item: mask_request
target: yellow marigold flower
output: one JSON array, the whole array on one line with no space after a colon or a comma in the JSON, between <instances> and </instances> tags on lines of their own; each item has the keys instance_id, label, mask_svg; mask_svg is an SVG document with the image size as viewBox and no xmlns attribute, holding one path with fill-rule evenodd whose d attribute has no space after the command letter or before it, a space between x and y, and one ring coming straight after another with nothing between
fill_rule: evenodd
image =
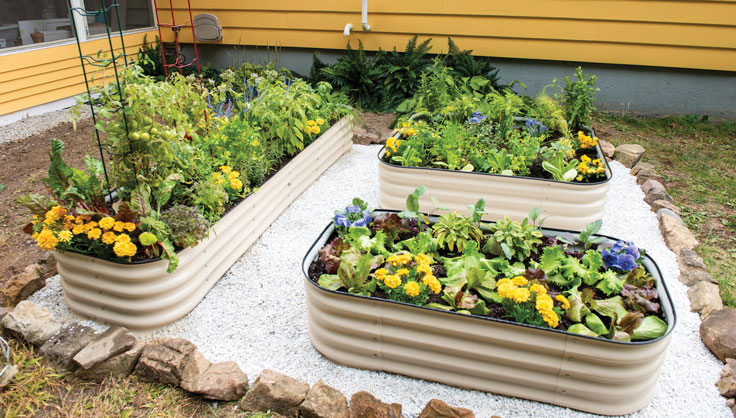
<instances>
[{"instance_id":1,"label":"yellow marigold flower","mask_svg":"<svg viewBox=\"0 0 736 418\"><path fill-rule=\"evenodd\" d=\"M39 217L38 215L33 215L33 217L32 224L36 224L40 222Z\"/></svg>"},{"instance_id":2,"label":"yellow marigold flower","mask_svg":"<svg viewBox=\"0 0 736 418\"><path fill-rule=\"evenodd\" d=\"M587 164L587 163L591 162L591 160L587 155L583 155L581 158L581 160L582 162Z\"/></svg>"},{"instance_id":3,"label":"yellow marigold flower","mask_svg":"<svg viewBox=\"0 0 736 418\"><path fill-rule=\"evenodd\" d=\"M83 224L85 222L83 218L80 216L81 217L77 217L74 222L79 225Z\"/></svg>"},{"instance_id":4,"label":"yellow marigold flower","mask_svg":"<svg viewBox=\"0 0 736 418\"><path fill-rule=\"evenodd\" d=\"M421 289L418 283L414 281L410 281L406 283L404 287L406 296L415 297L419 295Z\"/></svg>"},{"instance_id":5,"label":"yellow marigold flower","mask_svg":"<svg viewBox=\"0 0 736 418\"><path fill-rule=\"evenodd\" d=\"M74 235L78 235L84 232L84 225L80 224L77 224L73 227L72 232Z\"/></svg>"},{"instance_id":6,"label":"yellow marigold flower","mask_svg":"<svg viewBox=\"0 0 736 418\"><path fill-rule=\"evenodd\" d=\"M540 294L541 295L547 294L547 289L543 286L539 284L534 284L530 286L530 290L538 295L538 298Z\"/></svg>"},{"instance_id":7,"label":"yellow marigold flower","mask_svg":"<svg viewBox=\"0 0 736 418\"><path fill-rule=\"evenodd\" d=\"M513 291L512 298L516 303L522 303L528 301L530 297L530 293L528 288L517 288Z\"/></svg>"},{"instance_id":8,"label":"yellow marigold flower","mask_svg":"<svg viewBox=\"0 0 736 418\"><path fill-rule=\"evenodd\" d=\"M429 266L431 262L431 261L430 257L422 253L419 253L415 258L417 264L421 265L425 265Z\"/></svg>"},{"instance_id":9,"label":"yellow marigold flower","mask_svg":"<svg viewBox=\"0 0 736 418\"><path fill-rule=\"evenodd\" d=\"M235 190L238 190L242 188L243 186L243 185L242 181L236 178L237 179L234 179L230 180L230 187Z\"/></svg>"},{"instance_id":10,"label":"yellow marigold flower","mask_svg":"<svg viewBox=\"0 0 736 418\"><path fill-rule=\"evenodd\" d=\"M509 279L501 279L497 284L497 291L499 295L504 298L512 298L514 291L516 287L513 282Z\"/></svg>"},{"instance_id":11,"label":"yellow marigold flower","mask_svg":"<svg viewBox=\"0 0 736 418\"><path fill-rule=\"evenodd\" d=\"M62 207L57 205L57 206L52 207L45 215L45 219L51 223L52 223L61 219L65 216L67 212L66 209L62 208Z\"/></svg>"},{"instance_id":12,"label":"yellow marigold flower","mask_svg":"<svg viewBox=\"0 0 736 418\"><path fill-rule=\"evenodd\" d=\"M37 240L37 239L39 235L39 233L38 232L34 232L32 235L32 239Z\"/></svg>"},{"instance_id":13,"label":"yellow marigold flower","mask_svg":"<svg viewBox=\"0 0 736 418\"><path fill-rule=\"evenodd\" d=\"M125 223L120 221L116 221L113 227L113 230L117 232L123 232L125 225Z\"/></svg>"},{"instance_id":14,"label":"yellow marigold flower","mask_svg":"<svg viewBox=\"0 0 736 418\"><path fill-rule=\"evenodd\" d=\"M427 264L419 264L417 267L417 272L419 273L423 273L426 275L432 275L433 273L432 268Z\"/></svg>"},{"instance_id":15,"label":"yellow marigold flower","mask_svg":"<svg viewBox=\"0 0 736 418\"><path fill-rule=\"evenodd\" d=\"M87 232L87 237L92 240L96 240L99 239L102 233L102 230L99 228L93 228Z\"/></svg>"},{"instance_id":16,"label":"yellow marigold flower","mask_svg":"<svg viewBox=\"0 0 736 418\"><path fill-rule=\"evenodd\" d=\"M73 236L72 232L68 230L61 230L63 231L59 232L58 237L59 242L70 242Z\"/></svg>"},{"instance_id":17,"label":"yellow marigold flower","mask_svg":"<svg viewBox=\"0 0 736 418\"><path fill-rule=\"evenodd\" d=\"M38 244L41 249L49 251L54 249L58 242L57 238L51 230L47 228L43 228L39 234L36 239Z\"/></svg>"},{"instance_id":18,"label":"yellow marigold flower","mask_svg":"<svg viewBox=\"0 0 736 418\"><path fill-rule=\"evenodd\" d=\"M427 285L432 292L436 294L438 294L440 293L442 289L441 284L438 280L434 279L436 280L432 281L429 285Z\"/></svg>"},{"instance_id":19,"label":"yellow marigold flower","mask_svg":"<svg viewBox=\"0 0 736 418\"><path fill-rule=\"evenodd\" d=\"M315 126L311 126L309 129L310 132L314 134L318 134L320 133L320 129L318 125L317 127L315 124Z\"/></svg>"},{"instance_id":20,"label":"yellow marigold flower","mask_svg":"<svg viewBox=\"0 0 736 418\"><path fill-rule=\"evenodd\" d=\"M383 281L387 276L388 271L384 268L379 268L381 269L377 269L374 273L375 278L380 281Z\"/></svg>"},{"instance_id":21,"label":"yellow marigold flower","mask_svg":"<svg viewBox=\"0 0 736 418\"><path fill-rule=\"evenodd\" d=\"M407 126L408 128L408 124L407 122L403 122L402 125L402 127L406 128Z\"/></svg>"},{"instance_id":22,"label":"yellow marigold flower","mask_svg":"<svg viewBox=\"0 0 736 418\"><path fill-rule=\"evenodd\" d=\"M116 240L116 236L113 231L108 231L104 233L103 232L101 239L101 241L105 244L109 245L113 244Z\"/></svg>"},{"instance_id":23,"label":"yellow marigold flower","mask_svg":"<svg viewBox=\"0 0 736 418\"><path fill-rule=\"evenodd\" d=\"M98 224L97 222L91 221L84 225L84 231L87 232L91 231L93 229L97 228Z\"/></svg>"},{"instance_id":24,"label":"yellow marigold flower","mask_svg":"<svg viewBox=\"0 0 736 418\"><path fill-rule=\"evenodd\" d=\"M385 278L384 282L386 286L392 289L394 289L400 285L401 283L401 279L396 275L389 275Z\"/></svg>"},{"instance_id":25,"label":"yellow marigold flower","mask_svg":"<svg viewBox=\"0 0 736 418\"><path fill-rule=\"evenodd\" d=\"M564 295L560 294L555 297L555 300L561 302L561 307L565 310L569 309L570 308L570 304L569 301Z\"/></svg>"},{"instance_id":26,"label":"yellow marigold flower","mask_svg":"<svg viewBox=\"0 0 736 418\"><path fill-rule=\"evenodd\" d=\"M527 284L529 282L528 281L525 277L521 276L517 276L512 279L513 284L517 286L523 286Z\"/></svg>"},{"instance_id":27,"label":"yellow marigold flower","mask_svg":"<svg viewBox=\"0 0 736 418\"><path fill-rule=\"evenodd\" d=\"M131 232L135 231L136 227L136 224L132 222L125 222L124 225L124 229L129 232Z\"/></svg>"},{"instance_id":28,"label":"yellow marigold flower","mask_svg":"<svg viewBox=\"0 0 736 418\"><path fill-rule=\"evenodd\" d=\"M237 171L234 170L230 172L228 176L228 179L231 180L238 178L240 175L241 174Z\"/></svg>"},{"instance_id":29,"label":"yellow marigold flower","mask_svg":"<svg viewBox=\"0 0 736 418\"><path fill-rule=\"evenodd\" d=\"M130 236L126 234L121 234L117 236L115 240L117 242L131 242Z\"/></svg>"},{"instance_id":30,"label":"yellow marigold flower","mask_svg":"<svg viewBox=\"0 0 736 418\"><path fill-rule=\"evenodd\" d=\"M222 173L227 174L232 170L230 166L224 165L222 166L219 167L219 168Z\"/></svg>"},{"instance_id":31,"label":"yellow marigold flower","mask_svg":"<svg viewBox=\"0 0 736 418\"><path fill-rule=\"evenodd\" d=\"M413 258L410 254L406 253L402 254L399 255L402 264L406 264L411 262Z\"/></svg>"},{"instance_id":32,"label":"yellow marigold flower","mask_svg":"<svg viewBox=\"0 0 736 418\"><path fill-rule=\"evenodd\" d=\"M316 122L313 120L308 120L307 125L311 127L316 125Z\"/></svg>"},{"instance_id":33,"label":"yellow marigold flower","mask_svg":"<svg viewBox=\"0 0 736 418\"><path fill-rule=\"evenodd\" d=\"M120 257L124 257L128 256L129 257L134 256L137 251L137 247L131 242L116 242L113 248L113 252Z\"/></svg>"},{"instance_id":34,"label":"yellow marigold flower","mask_svg":"<svg viewBox=\"0 0 736 418\"><path fill-rule=\"evenodd\" d=\"M396 275L400 277L404 276L409 274L409 270L405 268L401 268L403 269L399 269L396 271Z\"/></svg>"},{"instance_id":35,"label":"yellow marigold flower","mask_svg":"<svg viewBox=\"0 0 736 418\"><path fill-rule=\"evenodd\" d=\"M583 179L584 178L580 175L575 179L578 181L582 181Z\"/></svg>"},{"instance_id":36,"label":"yellow marigold flower","mask_svg":"<svg viewBox=\"0 0 736 418\"><path fill-rule=\"evenodd\" d=\"M317 124L321 126L324 125L325 122L324 121L322 118L317 118L316 121Z\"/></svg>"},{"instance_id":37,"label":"yellow marigold flower","mask_svg":"<svg viewBox=\"0 0 736 418\"><path fill-rule=\"evenodd\" d=\"M408 136L412 136L416 133L414 128L408 128L406 131L406 135Z\"/></svg>"},{"instance_id":38,"label":"yellow marigold flower","mask_svg":"<svg viewBox=\"0 0 736 418\"><path fill-rule=\"evenodd\" d=\"M558 326L559 322L559 318L556 313L552 312L545 313L541 315L543 319L550 327L555 328Z\"/></svg>"},{"instance_id":39,"label":"yellow marigold flower","mask_svg":"<svg viewBox=\"0 0 736 418\"><path fill-rule=\"evenodd\" d=\"M393 266L395 267L401 264L405 264L405 258L403 254L399 254L401 255L393 255L388 257L387 262Z\"/></svg>"},{"instance_id":40,"label":"yellow marigold flower","mask_svg":"<svg viewBox=\"0 0 736 418\"><path fill-rule=\"evenodd\" d=\"M547 294L542 295L538 295L536 300L535 307L541 314L547 311L551 311L554 306L552 298Z\"/></svg>"},{"instance_id":41,"label":"yellow marigold flower","mask_svg":"<svg viewBox=\"0 0 736 418\"><path fill-rule=\"evenodd\" d=\"M99 227L105 230L113 229L112 228L115 223L115 219L111 217L108 217L110 216L102 218L99 222Z\"/></svg>"}]
</instances>

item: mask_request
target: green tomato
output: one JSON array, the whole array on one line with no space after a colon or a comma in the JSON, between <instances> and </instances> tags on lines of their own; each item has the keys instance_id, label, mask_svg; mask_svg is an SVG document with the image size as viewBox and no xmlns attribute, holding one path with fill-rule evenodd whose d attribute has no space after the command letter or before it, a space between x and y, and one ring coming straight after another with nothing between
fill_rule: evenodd
<instances>
[{"instance_id":1,"label":"green tomato","mask_svg":"<svg viewBox=\"0 0 736 418\"><path fill-rule=\"evenodd\" d=\"M150 134L146 132L144 132L140 134L140 138L145 141L151 140L150 139Z\"/></svg>"},{"instance_id":2,"label":"green tomato","mask_svg":"<svg viewBox=\"0 0 736 418\"><path fill-rule=\"evenodd\" d=\"M137 132L133 132L130 136L131 139L136 141L140 139L141 137L141 135Z\"/></svg>"},{"instance_id":3,"label":"green tomato","mask_svg":"<svg viewBox=\"0 0 736 418\"><path fill-rule=\"evenodd\" d=\"M153 135L158 135L159 133L159 132L154 126L152 129L151 127L150 134Z\"/></svg>"}]
</instances>

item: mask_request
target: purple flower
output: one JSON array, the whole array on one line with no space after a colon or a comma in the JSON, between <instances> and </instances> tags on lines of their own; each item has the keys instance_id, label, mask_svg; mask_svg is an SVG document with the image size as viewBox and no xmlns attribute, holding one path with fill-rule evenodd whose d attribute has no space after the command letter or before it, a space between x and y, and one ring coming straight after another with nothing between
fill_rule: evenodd
<instances>
[{"instance_id":1,"label":"purple flower","mask_svg":"<svg viewBox=\"0 0 736 418\"><path fill-rule=\"evenodd\" d=\"M488 118L479 111L477 111L472 114L470 119L467 121L472 124L476 124Z\"/></svg>"},{"instance_id":2,"label":"purple flower","mask_svg":"<svg viewBox=\"0 0 736 418\"><path fill-rule=\"evenodd\" d=\"M547 131L547 127L540 122L535 119L527 119L526 122L526 129L533 135L539 135L543 134Z\"/></svg>"},{"instance_id":3,"label":"purple flower","mask_svg":"<svg viewBox=\"0 0 736 418\"><path fill-rule=\"evenodd\" d=\"M346 227L350 227L351 223L350 222L344 214L338 214L340 213L336 214L333 220L336 225L339 226Z\"/></svg>"},{"instance_id":4,"label":"purple flower","mask_svg":"<svg viewBox=\"0 0 736 418\"><path fill-rule=\"evenodd\" d=\"M627 272L632 270L637 267L636 259L630 254L624 254L618 255L618 265L620 269Z\"/></svg>"},{"instance_id":5,"label":"purple flower","mask_svg":"<svg viewBox=\"0 0 736 418\"><path fill-rule=\"evenodd\" d=\"M611 251L615 253L618 253L622 251L626 247L626 243L623 241L618 241L611 247Z\"/></svg>"},{"instance_id":6,"label":"purple flower","mask_svg":"<svg viewBox=\"0 0 736 418\"><path fill-rule=\"evenodd\" d=\"M638 248L632 244L631 244L625 248L625 253L631 255L637 261L640 257L640 252Z\"/></svg>"},{"instance_id":7,"label":"purple flower","mask_svg":"<svg viewBox=\"0 0 736 418\"><path fill-rule=\"evenodd\" d=\"M346 214L355 213L360 213L361 211L361 210L360 206L347 206L346 209Z\"/></svg>"},{"instance_id":8,"label":"purple flower","mask_svg":"<svg viewBox=\"0 0 736 418\"><path fill-rule=\"evenodd\" d=\"M368 224L369 223L372 221L371 215L369 210L367 209L366 209L362 211L364 221Z\"/></svg>"}]
</instances>

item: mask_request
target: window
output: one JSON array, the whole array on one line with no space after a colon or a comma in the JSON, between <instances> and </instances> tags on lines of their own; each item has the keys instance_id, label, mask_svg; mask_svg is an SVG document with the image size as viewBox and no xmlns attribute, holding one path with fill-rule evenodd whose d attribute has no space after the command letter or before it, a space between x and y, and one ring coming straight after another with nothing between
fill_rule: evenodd
<instances>
[{"instance_id":1,"label":"window","mask_svg":"<svg viewBox=\"0 0 736 418\"><path fill-rule=\"evenodd\" d=\"M118 3L119 21L113 7L106 13L72 19L67 0L0 0L0 38L0 52L17 47L30 48L38 44L74 39L72 24L76 24L81 40L106 34L105 21L109 25L111 32L117 32L120 28L124 31L152 27L154 24L152 0L71 0L72 7L79 7L89 11L100 10L104 7L109 8L114 3Z\"/></svg>"}]
</instances>

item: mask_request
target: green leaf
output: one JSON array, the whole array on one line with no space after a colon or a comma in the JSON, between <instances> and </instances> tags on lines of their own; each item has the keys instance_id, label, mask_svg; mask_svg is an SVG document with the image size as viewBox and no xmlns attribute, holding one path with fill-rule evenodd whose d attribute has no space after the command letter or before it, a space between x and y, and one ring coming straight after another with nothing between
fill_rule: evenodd
<instances>
[{"instance_id":1,"label":"green leaf","mask_svg":"<svg viewBox=\"0 0 736 418\"><path fill-rule=\"evenodd\" d=\"M30 210L32 214L43 217L48 210L54 206L58 205L57 201L41 194L31 194L29 195L21 196L14 199L14 201L22 205Z\"/></svg>"},{"instance_id":2,"label":"green leaf","mask_svg":"<svg viewBox=\"0 0 736 418\"><path fill-rule=\"evenodd\" d=\"M139 240L143 246L150 246L155 244L158 240L158 239L155 234L154 234L150 232L144 232L139 235Z\"/></svg>"},{"instance_id":3,"label":"green leaf","mask_svg":"<svg viewBox=\"0 0 736 418\"><path fill-rule=\"evenodd\" d=\"M602 291L608 296L619 293L623 288L625 284L625 281L619 278L615 272L611 270L608 270L601 275L601 279L596 286L596 288Z\"/></svg>"},{"instance_id":4,"label":"green leaf","mask_svg":"<svg viewBox=\"0 0 736 418\"><path fill-rule=\"evenodd\" d=\"M601 315L613 319L615 318L617 322L628 314L622 296L616 296L611 298L602 300L595 300L591 301L591 308Z\"/></svg>"},{"instance_id":5,"label":"green leaf","mask_svg":"<svg viewBox=\"0 0 736 418\"><path fill-rule=\"evenodd\" d=\"M634 329L631 335L631 340L647 340L659 338L667 332L667 324L662 320L655 316L646 316L638 327Z\"/></svg>"},{"instance_id":6,"label":"green leaf","mask_svg":"<svg viewBox=\"0 0 736 418\"><path fill-rule=\"evenodd\" d=\"M167 273L173 272L177 267L179 263L179 259L176 253L175 253L173 245L167 240L163 239L163 240L159 241L159 245L163 248L164 252L163 250L161 257L168 260L169 262L167 269Z\"/></svg>"},{"instance_id":7,"label":"green leaf","mask_svg":"<svg viewBox=\"0 0 736 418\"><path fill-rule=\"evenodd\" d=\"M150 199L151 194L151 190L149 186L145 183L141 183L136 189L131 192L130 205L131 210L138 213L142 216L147 216L151 214L152 210Z\"/></svg>"},{"instance_id":8,"label":"green leaf","mask_svg":"<svg viewBox=\"0 0 736 418\"><path fill-rule=\"evenodd\" d=\"M596 315L592 313L585 316L585 322L588 328L592 331L599 335L603 335L607 333L607 329L601 319Z\"/></svg>"},{"instance_id":9,"label":"green leaf","mask_svg":"<svg viewBox=\"0 0 736 418\"><path fill-rule=\"evenodd\" d=\"M327 274L323 274L318 278L318 283L321 287L332 290L337 290L343 286L343 284L338 275L334 274L333 275Z\"/></svg>"},{"instance_id":10,"label":"green leaf","mask_svg":"<svg viewBox=\"0 0 736 418\"><path fill-rule=\"evenodd\" d=\"M507 259L509 259L509 260L513 258L513 253L511 249L507 243L506 242L502 242L500 245L501 248L503 252Z\"/></svg>"},{"instance_id":11,"label":"green leaf","mask_svg":"<svg viewBox=\"0 0 736 418\"><path fill-rule=\"evenodd\" d=\"M561 247L557 246L552 247L545 247L542 254L540 258L539 267L541 269L548 275L550 275L554 273L560 269L565 260L565 255Z\"/></svg>"},{"instance_id":12,"label":"green leaf","mask_svg":"<svg viewBox=\"0 0 736 418\"><path fill-rule=\"evenodd\" d=\"M571 326L566 331L582 335L594 337L598 337L599 335L594 332L581 323L578 323Z\"/></svg>"},{"instance_id":13,"label":"green leaf","mask_svg":"<svg viewBox=\"0 0 736 418\"><path fill-rule=\"evenodd\" d=\"M6 189L7 185L5 184L0 183L0 192L1 192Z\"/></svg>"}]
</instances>

